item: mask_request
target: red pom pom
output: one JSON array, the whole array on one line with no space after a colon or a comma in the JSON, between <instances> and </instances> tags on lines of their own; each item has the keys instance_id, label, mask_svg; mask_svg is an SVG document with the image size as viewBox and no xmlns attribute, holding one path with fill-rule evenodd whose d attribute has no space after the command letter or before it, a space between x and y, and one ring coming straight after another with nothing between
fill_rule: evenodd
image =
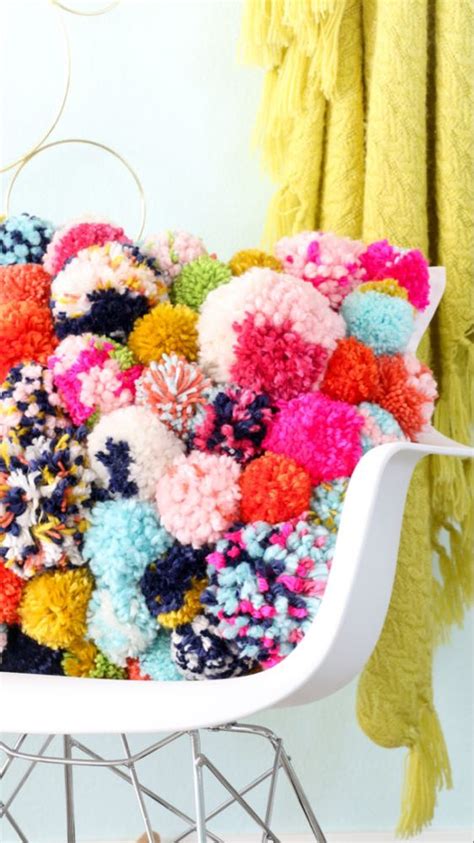
<instances>
[{"instance_id":1,"label":"red pom pom","mask_svg":"<svg viewBox=\"0 0 474 843\"><path fill-rule=\"evenodd\" d=\"M142 674L140 669L139 660L136 658L128 658L126 663L127 675L128 680L150 681L151 677L146 674Z\"/></svg>"},{"instance_id":2,"label":"red pom pom","mask_svg":"<svg viewBox=\"0 0 474 843\"><path fill-rule=\"evenodd\" d=\"M0 305L15 301L33 301L43 305L48 305L51 285L51 277L40 264L18 264L17 265L5 266L0 267Z\"/></svg>"},{"instance_id":3,"label":"red pom pom","mask_svg":"<svg viewBox=\"0 0 474 843\"><path fill-rule=\"evenodd\" d=\"M426 400L425 396L417 387L415 383L409 383L409 375L403 358L400 354L392 356L382 356L378 358L378 365L380 381L379 391L375 401L395 417L406 436L410 439L415 439L425 425L426 421L423 410L423 406Z\"/></svg>"},{"instance_id":4,"label":"red pom pom","mask_svg":"<svg viewBox=\"0 0 474 843\"><path fill-rule=\"evenodd\" d=\"M12 571L6 568L4 564L0 563L0 623L5 623L9 625L15 624L19 622L18 611L18 607L20 603L23 591L25 585L25 581L19 577Z\"/></svg>"},{"instance_id":5,"label":"red pom pom","mask_svg":"<svg viewBox=\"0 0 474 843\"><path fill-rule=\"evenodd\" d=\"M263 521L273 524L288 520L299 515L310 508L311 480L309 473L291 458L269 452L250 463L243 472L240 479L242 497L241 502L241 516L244 522Z\"/></svg>"},{"instance_id":6,"label":"red pom pom","mask_svg":"<svg viewBox=\"0 0 474 843\"><path fill-rule=\"evenodd\" d=\"M6 304L0 304L0 381L4 380L11 367L23 361L32 361L45 364L49 356L57 345L58 341L54 334L50 309L33 301L16 301Z\"/></svg>"},{"instance_id":7,"label":"red pom pom","mask_svg":"<svg viewBox=\"0 0 474 843\"><path fill-rule=\"evenodd\" d=\"M374 401L379 387L379 377L376 357L372 349L363 344L354 337L340 340L329 362L321 387L321 392L333 398L352 404L358 404L364 401Z\"/></svg>"}]
</instances>

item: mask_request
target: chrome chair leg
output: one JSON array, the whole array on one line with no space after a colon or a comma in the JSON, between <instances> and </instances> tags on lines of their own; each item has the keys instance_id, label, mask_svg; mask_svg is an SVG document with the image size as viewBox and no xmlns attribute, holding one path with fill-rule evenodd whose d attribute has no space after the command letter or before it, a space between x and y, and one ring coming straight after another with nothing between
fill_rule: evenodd
<instances>
[{"instance_id":1,"label":"chrome chair leg","mask_svg":"<svg viewBox=\"0 0 474 843\"><path fill-rule=\"evenodd\" d=\"M192 750L193 772L194 791L196 815L196 830L198 843L206 843L206 818L204 793L203 770L200 736L198 731L194 731L190 733Z\"/></svg>"},{"instance_id":2,"label":"chrome chair leg","mask_svg":"<svg viewBox=\"0 0 474 843\"><path fill-rule=\"evenodd\" d=\"M64 764L66 812L67 843L76 843L75 815L74 810L73 775L73 769L71 764ZM72 757L72 744L70 735L64 735L63 740L64 759L69 761Z\"/></svg>"},{"instance_id":3,"label":"chrome chair leg","mask_svg":"<svg viewBox=\"0 0 474 843\"><path fill-rule=\"evenodd\" d=\"M312 831L318 843L327 843L326 838L321 829L304 790L291 762L292 761L283 748L281 755L282 765L287 775L289 781Z\"/></svg>"},{"instance_id":4,"label":"chrome chair leg","mask_svg":"<svg viewBox=\"0 0 474 843\"><path fill-rule=\"evenodd\" d=\"M128 766L132 783L139 806L142 817L145 827L148 843L154 843L155 838L146 807L141 788L133 761L130 760ZM131 754L127 738L125 734L121 734L121 739L127 758L131 759Z\"/></svg>"}]
</instances>

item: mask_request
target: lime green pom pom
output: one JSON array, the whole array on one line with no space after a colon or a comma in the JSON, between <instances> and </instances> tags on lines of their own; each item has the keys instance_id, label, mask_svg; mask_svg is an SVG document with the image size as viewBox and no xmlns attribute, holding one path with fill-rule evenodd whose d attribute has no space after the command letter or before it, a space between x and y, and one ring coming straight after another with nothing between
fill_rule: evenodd
<instances>
[{"instance_id":1,"label":"lime green pom pom","mask_svg":"<svg viewBox=\"0 0 474 843\"><path fill-rule=\"evenodd\" d=\"M102 653L98 652L94 661L94 668L89 673L89 678L114 679L126 679L126 671L114 664Z\"/></svg>"},{"instance_id":2,"label":"lime green pom pom","mask_svg":"<svg viewBox=\"0 0 474 843\"><path fill-rule=\"evenodd\" d=\"M232 276L230 268L223 263L206 255L187 263L173 285L169 296L174 304L184 304L197 311L210 292L219 286L228 282Z\"/></svg>"}]
</instances>

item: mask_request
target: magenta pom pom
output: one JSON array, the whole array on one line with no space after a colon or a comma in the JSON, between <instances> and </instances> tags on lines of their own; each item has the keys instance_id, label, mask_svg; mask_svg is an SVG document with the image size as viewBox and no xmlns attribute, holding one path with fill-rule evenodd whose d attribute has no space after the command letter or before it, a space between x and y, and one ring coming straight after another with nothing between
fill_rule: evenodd
<instances>
[{"instance_id":1,"label":"magenta pom pom","mask_svg":"<svg viewBox=\"0 0 474 843\"><path fill-rule=\"evenodd\" d=\"M365 281L382 280L388 278L394 278L403 287L407 290L410 303L419 310L424 310L429 303L429 290L430 292L428 263L420 250L403 250L393 246L386 239L374 243L369 246L360 259L365 272Z\"/></svg>"},{"instance_id":2,"label":"magenta pom pom","mask_svg":"<svg viewBox=\"0 0 474 843\"><path fill-rule=\"evenodd\" d=\"M350 476L362 454L360 436L363 420L355 407L344 402L333 400L319 393L309 393L283 403L272 423L263 444L264 449L291 457L298 463L309 471L314 484L344 476Z\"/></svg>"}]
</instances>

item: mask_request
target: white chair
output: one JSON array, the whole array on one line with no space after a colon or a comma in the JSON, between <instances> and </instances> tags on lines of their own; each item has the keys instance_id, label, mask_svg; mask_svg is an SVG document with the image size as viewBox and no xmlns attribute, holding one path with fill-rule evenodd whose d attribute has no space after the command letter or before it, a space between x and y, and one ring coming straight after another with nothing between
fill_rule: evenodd
<instances>
[{"instance_id":1,"label":"white chair","mask_svg":"<svg viewBox=\"0 0 474 843\"><path fill-rule=\"evenodd\" d=\"M365 665L378 640L387 611L393 586L404 504L410 479L417 462L429 453L472 459L474 451L430 429L417 443L384 444L368 452L358 464L348 487L332 568L323 602L311 629L292 654L279 665L261 673L240 678L194 682L140 682L96 680L0 673L0 731L21 734L13 747L1 742L0 747L7 757L1 776L16 757L31 760L30 773L37 761L65 765L68 843L75 843L72 779L72 765L107 766L133 786L142 814L148 841L154 842L144 799L146 795L181 818L186 828L179 841L196 831L198 843L222 840L208 829L208 822L234 801L249 813L263 832L263 841L280 841L270 826L278 771L283 770L295 792L317 842L326 841L279 737L263 727L238 725L238 720L268 708L303 705L332 694L353 679ZM135 763L185 734L191 737L195 800L195 820L138 782ZM271 768L238 792L201 750L200 733L204 728L236 733L250 733L271 743L275 759ZM121 733L124 757L105 760L71 736L82 733ZM410 350L415 350L445 290L443 268L431 269L432 299L429 309L419 316ZM229 793L229 799L206 816L203 781L204 766L222 783ZM170 732L172 734L140 753L131 754L126 733ZM267 807L263 819L255 814L244 795L267 778L270 782ZM49 734L39 753L31 754L21 750L28 734ZM10 811L16 792L5 801L0 813L15 829L21 841L28 841ZM44 756L53 735L63 735L64 752L58 756ZM87 757L72 758L73 748Z\"/></svg>"}]
</instances>

